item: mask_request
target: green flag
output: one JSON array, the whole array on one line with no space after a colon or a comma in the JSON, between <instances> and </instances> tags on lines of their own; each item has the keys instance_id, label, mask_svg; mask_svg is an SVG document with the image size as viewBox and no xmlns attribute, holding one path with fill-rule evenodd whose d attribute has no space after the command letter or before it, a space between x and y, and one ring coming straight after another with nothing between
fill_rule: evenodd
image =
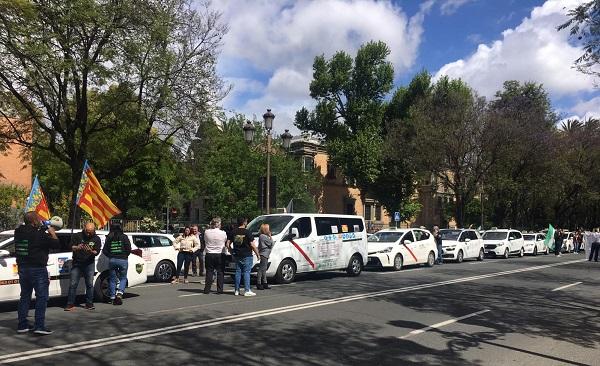
<instances>
[{"instance_id":1,"label":"green flag","mask_svg":"<svg viewBox=\"0 0 600 366\"><path fill-rule=\"evenodd\" d=\"M544 243L550 250L554 250L554 234L555 230L553 226L550 223L549 226L545 239Z\"/></svg>"}]
</instances>

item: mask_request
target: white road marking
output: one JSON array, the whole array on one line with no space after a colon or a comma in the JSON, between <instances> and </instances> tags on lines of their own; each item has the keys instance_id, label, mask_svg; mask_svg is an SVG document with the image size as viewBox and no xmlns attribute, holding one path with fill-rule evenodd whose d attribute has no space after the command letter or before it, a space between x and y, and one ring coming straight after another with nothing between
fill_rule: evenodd
<instances>
[{"instance_id":1,"label":"white road marking","mask_svg":"<svg viewBox=\"0 0 600 366\"><path fill-rule=\"evenodd\" d=\"M576 286L583 283L581 282L576 282L571 284L559 287L552 290L552 292L558 291L575 286Z\"/></svg>"},{"instance_id":2,"label":"white road marking","mask_svg":"<svg viewBox=\"0 0 600 366\"><path fill-rule=\"evenodd\" d=\"M131 287L133 289L141 288L152 287L164 286L171 285L171 283L162 283L158 284L155 284L139 285Z\"/></svg>"},{"instance_id":3,"label":"white road marking","mask_svg":"<svg viewBox=\"0 0 600 366\"><path fill-rule=\"evenodd\" d=\"M413 271L417 271L425 269L423 268L415 268L413 269L405 269L398 271L384 272L380 272L376 274L380 275L386 275L404 273Z\"/></svg>"},{"instance_id":4,"label":"white road marking","mask_svg":"<svg viewBox=\"0 0 600 366\"><path fill-rule=\"evenodd\" d=\"M303 310L325 306L394 294L444 286L454 284L468 282L518 273L527 272L577 263L585 261L585 259L543 265L462 278L407 287L386 290L347 296L342 297L268 309L187 323L110 337L73 343L9 354L0 356L0 363L11 363L66 353L95 348L138 340L162 336L169 334L176 333L230 323L234 323L245 320Z\"/></svg>"},{"instance_id":5,"label":"white road marking","mask_svg":"<svg viewBox=\"0 0 600 366\"><path fill-rule=\"evenodd\" d=\"M414 330L407 334L401 337L397 337L400 339L405 339L412 336L424 333L430 330L436 329L458 322L462 320L482 314L491 311L486 309L460 317L441 322L430 326L425 327L421 329Z\"/></svg>"},{"instance_id":6,"label":"white road marking","mask_svg":"<svg viewBox=\"0 0 600 366\"><path fill-rule=\"evenodd\" d=\"M477 264L485 264L499 262L504 260L482 260L484 261L479 261L471 263L472 265Z\"/></svg>"}]
</instances>

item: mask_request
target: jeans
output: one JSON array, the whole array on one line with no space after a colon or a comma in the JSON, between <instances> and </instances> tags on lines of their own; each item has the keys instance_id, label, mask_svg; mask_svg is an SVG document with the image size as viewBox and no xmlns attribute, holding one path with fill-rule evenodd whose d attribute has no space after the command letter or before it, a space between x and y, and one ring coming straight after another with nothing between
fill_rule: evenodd
<instances>
[{"instance_id":1,"label":"jeans","mask_svg":"<svg viewBox=\"0 0 600 366\"><path fill-rule=\"evenodd\" d=\"M600 243L596 242L594 243L592 243L589 258L589 262L590 260L591 262L593 257L594 261L598 261L598 259L600 248Z\"/></svg>"},{"instance_id":2,"label":"jeans","mask_svg":"<svg viewBox=\"0 0 600 366\"><path fill-rule=\"evenodd\" d=\"M242 273L244 278L244 288L246 292L250 291L250 272L252 267L253 259L251 255L247 257L235 258L236 263L235 280L235 291L239 291L240 287L240 284Z\"/></svg>"},{"instance_id":3,"label":"jeans","mask_svg":"<svg viewBox=\"0 0 600 366\"><path fill-rule=\"evenodd\" d=\"M110 299L114 299L116 295L115 293L117 276L119 280L119 289L116 293L122 295L124 293L127 283L128 260L119 258L109 258L109 295Z\"/></svg>"},{"instance_id":4,"label":"jeans","mask_svg":"<svg viewBox=\"0 0 600 366\"><path fill-rule=\"evenodd\" d=\"M192 273L195 274L202 276L204 272L205 263L203 256L203 251L200 249L193 253L191 261L192 265ZM198 265L197 267L196 259L198 259Z\"/></svg>"},{"instance_id":5,"label":"jeans","mask_svg":"<svg viewBox=\"0 0 600 366\"><path fill-rule=\"evenodd\" d=\"M213 281L213 272L216 271L217 273L217 293L223 293L224 274L225 266L225 255L221 253L207 253L205 257L206 273L206 278L205 283L204 292L208 293L210 291Z\"/></svg>"},{"instance_id":6,"label":"jeans","mask_svg":"<svg viewBox=\"0 0 600 366\"><path fill-rule=\"evenodd\" d=\"M559 255L561 254L562 246L562 242L556 242L555 245L554 252L555 250L555 255Z\"/></svg>"},{"instance_id":7,"label":"jeans","mask_svg":"<svg viewBox=\"0 0 600 366\"><path fill-rule=\"evenodd\" d=\"M29 327L27 319L33 291L35 290L36 299L35 304L35 320L34 329L45 329L45 315L49 293L49 274L46 267L24 267L26 268L19 267L19 281L21 290L18 308L18 329L25 329Z\"/></svg>"},{"instance_id":8,"label":"jeans","mask_svg":"<svg viewBox=\"0 0 600 366\"><path fill-rule=\"evenodd\" d=\"M260 255L260 262L257 274L257 285L267 285L267 278L266 274L268 265L268 257L264 257L263 255Z\"/></svg>"},{"instance_id":9,"label":"jeans","mask_svg":"<svg viewBox=\"0 0 600 366\"><path fill-rule=\"evenodd\" d=\"M441 245L437 245L437 249L438 253L437 263L443 263L443 246Z\"/></svg>"},{"instance_id":10,"label":"jeans","mask_svg":"<svg viewBox=\"0 0 600 366\"><path fill-rule=\"evenodd\" d=\"M175 276L177 278L179 277L181 273L181 269L185 262L184 271L184 278L187 279L189 270L190 262L191 264L192 256L193 254L190 252L186 252L180 251L177 256L177 266Z\"/></svg>"},{"instance_id":11,"label":"jeans","mask_svg":"<svg viewBox=\"0 0 600 366\"><path fill-rule=\"evenodd\" d=\"M94 295L93 282L95 271L95 263L93 262L87 265L83 265L77 264L72 266L70 274L70 283L68 295L68 305L74 305L76 297L77 291L81 276L83 275L85 281L86 289L86 304L92 304Z\"/></svg>"}]
</instances>

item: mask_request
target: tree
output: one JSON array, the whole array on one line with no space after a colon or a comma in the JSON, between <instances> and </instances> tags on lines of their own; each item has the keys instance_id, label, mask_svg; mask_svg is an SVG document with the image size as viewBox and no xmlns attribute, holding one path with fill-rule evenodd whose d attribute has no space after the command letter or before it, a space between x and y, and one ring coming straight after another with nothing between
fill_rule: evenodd
<instances>
[{"instance_id":1,"label":"tree","mask_svg":"<svg viewBox=\"0 0 600 366\"><path fill-rule=\"evenodd\" d=\"M596 76L600 76L600 71L598 68L600 61L600 2L596 0L592 0L579 5L567 13L569 20L558 26L558 32L570 28L570 35L577 38L583 45L583 53L579 58L575 60L575 66L581 72Z\"/></svg>"},{"instance_id":2,"label":"tree","mask_svg":"<svg viewBox=\"0 0 600 366\"><path fill-rule=\"evenodd\" d=\"M149 160L149 155L139 152L157 140L176 141L196 130L197 117L211 110L227 91L215 71L216 59L226 27L220 21L220 14L210 9L209 3L203 3L198 9L188 0L159 0L150 2L85 0L15 1L0 0L0 52L3 56L0 65L0 115L8 122L0 131L0 141L13 141L23 146L47 151L70 168L70 190L76 192L84 161L90 154L95 136L114 133L124 121L113 117L115 109L126 108L130 111L129 119L143 131L110 168L110 175L118 176L128 169Z\"/></svg>"},{"instance_id":3,"label":"tree","mask_svg":"<svg viewBox=\"0 0 600 366\"><path fill-rule=\"evenodd\" d=\"M11 229L15 228L22 218L23 211L26 201L27 193L23 187L15 185L5 184L0 184L0 231Z\"/></svg>"}]
</instances>

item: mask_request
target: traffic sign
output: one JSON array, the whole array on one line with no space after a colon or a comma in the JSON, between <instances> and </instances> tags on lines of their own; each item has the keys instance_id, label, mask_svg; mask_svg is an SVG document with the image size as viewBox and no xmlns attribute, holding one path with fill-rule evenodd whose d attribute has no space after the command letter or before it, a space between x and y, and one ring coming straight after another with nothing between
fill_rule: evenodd
<instances>
[{"instance_id":1,"label":"traffic sign","mask_svg":"<svg viewBox=\"0 0 600 366\"><path fill-rule=\"evenodd\" d=\"M399 222L400 220L400 212L394 212L394 220L395 222Z\"/></svg>"}]
</instances>

